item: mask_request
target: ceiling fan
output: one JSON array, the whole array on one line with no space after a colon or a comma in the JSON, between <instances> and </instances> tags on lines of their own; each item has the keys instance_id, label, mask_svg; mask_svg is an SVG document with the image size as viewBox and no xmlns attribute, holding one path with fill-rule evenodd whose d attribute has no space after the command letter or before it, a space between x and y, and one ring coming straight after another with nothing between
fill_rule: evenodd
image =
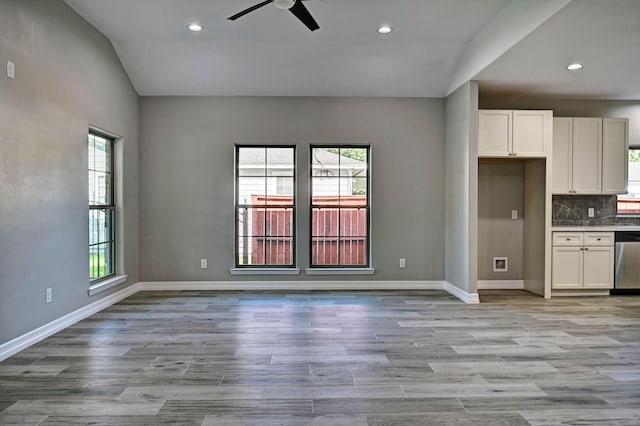
<instances>
[{"instance_id":1,"label":"ceiling fan","mask_svg":"<svg viewBox=\"0 0 640 426\"><path fill-rule=\"evenodd\" d=\"M301 1L308 1L306 0L266 0L242 11L228 18L228 19L233 21L241 17L262 7L272 3L279 9L288 10L312 31L319 29L319 26L308 10Z\"/></svg>"}]
</instances>

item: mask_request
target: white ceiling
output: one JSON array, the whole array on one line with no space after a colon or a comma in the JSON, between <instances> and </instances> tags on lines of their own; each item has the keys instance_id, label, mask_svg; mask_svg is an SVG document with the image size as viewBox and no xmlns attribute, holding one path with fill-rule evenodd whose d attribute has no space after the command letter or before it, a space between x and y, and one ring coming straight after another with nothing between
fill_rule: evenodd
<instances>
[{"instance_id":1,"label":"white ceiling","mask_svg":"<svg viewBox=\"0 0 640 426\"><path fill-rule=\"evenodd\" d=\"M468 79L478 79L483 93L524 94L622 99L640 99L640 0L309 0L304 3L321 27L312 33L290 13L269 5L235 21L225 19L261 0L65 0L68 4L110 39L139 95L359 96L442 97ZM572 60L581 60L586 68L574 74L563 69ZM389 23L395 30L387 36L377 34L376 29L382 23ZM200 33L191 33L185 27L192 22L199 22L205 29Z\"/></svg>"}]
</instances>

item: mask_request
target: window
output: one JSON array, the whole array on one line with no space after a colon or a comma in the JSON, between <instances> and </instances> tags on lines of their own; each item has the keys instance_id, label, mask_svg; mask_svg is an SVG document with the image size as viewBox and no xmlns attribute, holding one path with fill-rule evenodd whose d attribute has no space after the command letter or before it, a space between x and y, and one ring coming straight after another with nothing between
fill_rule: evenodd
<instances>
[{"instance_id":1,"label":"window","mask_svg":"<svg viewBox=\"0 0 640 426\"><path fill-rule=\"evenodd\" d=\"M631 147L629 151L628 182L628 193L623 195L618 195L617 208L619 214L640 214L640 148L636 147Z\"/></svg>"},{"instance_id":2,"label":"window","mask_svg":"<svg viewBox=\"0 0 640 426\"><path fill-rule=\"evenodd\" d=\"M88 137L88 189L89 211L89 271L90 281L94 282L115 275L115 231L114 227L115 221L114 186L114 140L90 130Z\"/></svg>"},{"instance_id":3,"label":"window","mask_svg":"<svg viewBox=\"0 0 640 426\"><path fill-rule=\"evenodd\" d=\"M369 223L370 219L369 196L369 168L370 146L311 146L311 267L369 267Z\"/></svg>"},{"instance_id":4,"label":"window","mask_svg":"<svg viewBox=\"0 0 640 426\"><path fill-rule=\"evenodd\" d=\"M235 201L236 221L236 267L295 267L295 146L236 146L236 188Z\"/></svg>"}]
</instances>

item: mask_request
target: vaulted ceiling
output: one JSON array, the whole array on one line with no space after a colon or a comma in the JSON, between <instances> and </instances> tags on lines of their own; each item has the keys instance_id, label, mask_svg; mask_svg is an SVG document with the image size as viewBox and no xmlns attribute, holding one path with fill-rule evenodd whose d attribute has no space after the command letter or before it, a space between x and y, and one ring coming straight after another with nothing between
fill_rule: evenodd
<instances>
[{"instance_id":1,"label":"vaulted ceiling","mask_svg":"<svg viewBox=\"0 0 640 426\"><path fill-rule=\"evenodd\" d=\"M304 3L321 27L312 33L289 12L268 5L235 21L226 20L230 16L260 1L254 0L65 0L68 4L110 39L137 91L142 95L358 96L437 97L445 96L467 80L477 79L484 93L640 100L640 0L309 0ZM576 72L566 71L566 65L575 61L583 63L585 68ZM376 30L382 23L393 27L391 34L379 35ZM198 22L205 29L198 33L188 32L187 25Z\"/></svg>"}]
</instances>

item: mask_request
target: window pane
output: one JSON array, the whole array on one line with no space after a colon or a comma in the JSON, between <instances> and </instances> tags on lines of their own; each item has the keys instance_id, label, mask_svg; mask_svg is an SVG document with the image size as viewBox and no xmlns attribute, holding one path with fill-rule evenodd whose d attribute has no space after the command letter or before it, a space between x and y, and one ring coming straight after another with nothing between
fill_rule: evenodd
<instances>
[{"instance_id":1,"label":"window pane","mask_svg":"<svg viewBox=\"0 0 640 426\"><path fill-rule=\"evenodd\" d=\"M293 264L293 238L271 237L266 239L265 254L265 265L289 265Z\"/></svg>"},{"instance_id":2,"label":"window pane","mask_svg":"<svg viewBox=\"0 0 640 426\"><path fill-rule=\"evenodd\" d=\"M112 243L105 243L90 247L89 254L90 279L94 280L111 274L114 272L113 266L114 268L113 258L114 252Z\"/></svg>"},{"instance_id":3,"label":"window pane","mask_svg":"<svg viewBox=\"0 0 640 426\"><path fill-rule=\"evenodd\" d=\"M618 213L625 214L640 214L640 148L630 148L629 151L628 178L628 193L623 195L618 195Z\"/></svg>"},{"instance_id":4,"label":"window pane","mask_svg":"<svg viewBox=\"0 0 640 426\"><path fill-rule=\"evenodd\" d=\"M265 235L269 236L280 237L286 236L287 237L293 236L293 209L266 209L265 213L266 217L266 223L265 221L266 230Z\"/></svg>"},{"instance_id":5,"label":"window pane","mask_svg":"<svg viewBox=\"0 0 640 426\"><path fill-rule=\"evenodd\" d=\"M108 241L108 231L107 227L105 211L101 210L94 210L96 214L97 218L96 228L97 232L97 238L100 243Z\"/></svg>"},{"instance_id":6,"label":"window pane","mask_svg":"<svg viewBox=\"0 0 640 426\"><path fill-rule=\"evenodd\" d=\"M338 231L339 231L338 208L314 208L312 212L312 237L337 236L339 235Z\"/></svg>"},{"instance_id":7,"label":"window pane","mask_svg":"<svg viewBox=\"0 0 640 426\"><path fill-rule=\"evenodd\" d=\"M262 238L248 236L250 237L240 237L238 241L238 257L237 264L241 266L263 265L264 255L264 246L262 243Z\"/></svg>"},{"instance_id":8,"label":"window pane","mask_svg":"<svg viewBox=\"0 0 640 426\"><path fill-rule=\"evenodd\" d=\"M342 183L341 187L342 195L341 193L340 204L342 206L359 206L364 207L368 205L367 192L367 178L341 178Z\"/></svg>"},{"instance_id":9,"label":"window pane","mask_svg":"<svg viewBox=\"0 0 640 426\"><path fill-rule=\"evenodd\" d=\"M89 170L95 170L95 138L93 135L89 134L88 141L88 166Z\"/></svg>"},{"instance_id":10,"label":"window pane","mask_svg":"<svg viewBox=\"0 0 640 426\"><path fill-rule=\"evenodd\" d=\"M339 205L339 200L341 179L335 178L324 178L312 177L312 192L313 196L312 203L314 205Z\"/></svg>"},{"instance_id":11,"label":"window pane","mask_svg":"<svg viewBox=\"0 0 640 426\"><path fill-rule=\"evenodd\" d=\"M97 244L99 242L98 233L99 225L98 214L98 210L89 210L89 245Z\"/></svg>"},{"instance_id":12,"label":"window pane","mask_svg":"<svg viewBox=\"0 0 640 426\"><path fill-rule=\"evenodd\" d=\"M366 258L367 242L365 237L341 237L339 243L339 252L341 265L353 265L362 266L366 265Z\"/></svg>"},{"instance_id":13,"label":"window pane","mask_svg":"<svg viewBox=\"0 0 640 426\"><path fill-rule=\"evenodd\" d=\"M266 177L240 177L238 180L238 203L241 204L257 205L266 203Z\"/></svg>"},{"instance_id":14,"label":"window pane","mask_svg":"<svg viewBox=\"0 0 640 426\"><path fill-rule=\"evenodd\" d=\"M322 177L339 176L339 161L338 148L313 148L311 151L311 157L312 176L317 177Z\"/></svg>"},{"instance_id":15,"label":"window pane","mask_svg":"<svg viewBox=\"0 0 640 426\"><path fill-rule=\"evenodd\" d=\"M237 176L250 176L252 175L265 176L266 170L266 149L263 147L238 147L238 167Z\"/></svg>"},{"instance_id":16,"label":"window pane","mask_svg":"<svg viewBox=\"0 0 640 426\"><path fill-rule=\"evenodd\" d=\"M268 204L280 204L293 205L293 186L294 184L293 177L267 177L267 186Z\"/></svg>"},{"instance_id":17,"label":"window pane","mask_svg":"<svg viewBox=\"0 0 640 426\"><path fill-rule=\"evenodd\" d=\"M291 197L290 203L293 203L294 179L293 177L276 177L276 195L282 196L285 195Z\"/></svg>"},{"instance_id":18,"label":"window pane","mask_svg":"<svg viewBox=\"0 0 640 426\"><path fill-rule=\"evenodd\" d=\"M111 205L111 175L104 172L89 172L89 203L92 205Z\"/></svg>"},{"instance_id":19,"label":"window pane","mask_svg":"<svg viewBox=\"0 0 640 426\"><path fill-rule=\"evenodd\" d=\"M367 233L367 225L366 208L340 208L340 231L339 236L347 238L366 237Z\"/></svg>"},{"instance_id":20,"label":"window pane","mask_svg":"<svg viewBox=\"0 0 640 426\"><path fill-rule=\"evenodd\" d=\"M94 159L93 170L105 172L111 170L111 141L98 136L94 136L94 148L93 146L94 154Z\"/></svg>"},{"instance_id":21,"label":"window pane","mask_svg":"<svg viewBox=\"0 0 640 426\"><path fill-rule=\"evenodd\" d=\"M294 149L290 148L267 148L267 175L292 176L294 175Z\"/></svg>"},{"instance_id":22,"label":"window pane","mask_svg":"<svg viewBox=\"0 0 640 426\"><path fill-rule=\"evenodd\" d=\"M367 165L367 148L340 148L340 176L357 176L366 177Z\"/></svg>"},{"instance_id":23,"label":"window pane","mask_svg":"<svg viewBox=\"0 0 640 426\"><path fill-rule=\"evenodd\" d=\"M337 237L316 237L312 239L312 252L311 256L312 260L312 265L318 265L322 266L333 265L339 265L338 250Z\"/></svg>"}]
</instances>

